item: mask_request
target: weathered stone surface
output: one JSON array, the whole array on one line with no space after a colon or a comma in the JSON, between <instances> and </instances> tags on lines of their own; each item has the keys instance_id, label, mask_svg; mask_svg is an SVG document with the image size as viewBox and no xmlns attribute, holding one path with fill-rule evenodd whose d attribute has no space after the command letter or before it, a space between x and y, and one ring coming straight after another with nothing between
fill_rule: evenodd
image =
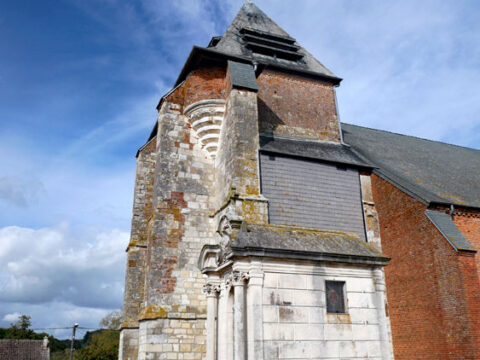
<instances>
[{"instance_id":1,"label":"weathered stone surface","mask_svg":"<svg viewBox=\"0 0 480 360\"><path fill-rule=\"evenodd\" d=\"M305 358L354 358L382 356L381 352L380 333L378 325L378 309L375 304L375 286L370 270L364 270L349 266L338 267L322 266L310 267L299 262L286 266L279 262L269 264L268 269L265 273L264 294L264 319L263 317L265 346L272 359ZM345 281L347 301L347 314L326 314L325 296L325 280Z\"/></svg>"},{"instance_id":2,"label":"weathered stone surface","mask_svg":"<svg viewBox=\"0 0 480 360\"><path fill-rule=\"evenodd\" d=\"M127 251L126 278L125 276L124 317L121 334L120 352L124 359L136 359L138 351L138 334L138 321L141 305L144 299L145 273L145 261L148 232L148 222L153 213L153 198L154 176L156 153L155 140L152 140L139 150L137 161L137 167L134 196L131 236Z\"/></svg>"}]
</instances>

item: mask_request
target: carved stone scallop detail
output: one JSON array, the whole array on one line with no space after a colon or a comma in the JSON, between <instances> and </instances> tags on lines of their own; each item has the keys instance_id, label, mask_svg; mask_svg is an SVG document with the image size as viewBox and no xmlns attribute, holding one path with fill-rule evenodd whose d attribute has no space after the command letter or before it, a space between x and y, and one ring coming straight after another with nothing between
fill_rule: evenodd
<instances>
[{"instance_id":1,"label":"carved stone scallop detail","mask_svg":"<svg viewBox=\"0 0 480 360\"><path fill-rule=\"evenodd\" d=\"M219 145L220 134L225 112L225 100L221 99L210 99L206 100L202 100L194 103L185 108L184 113L190 120L190 123L203 148L209 155L211 159L215 159Z\"/></svg>"}]
</instances>

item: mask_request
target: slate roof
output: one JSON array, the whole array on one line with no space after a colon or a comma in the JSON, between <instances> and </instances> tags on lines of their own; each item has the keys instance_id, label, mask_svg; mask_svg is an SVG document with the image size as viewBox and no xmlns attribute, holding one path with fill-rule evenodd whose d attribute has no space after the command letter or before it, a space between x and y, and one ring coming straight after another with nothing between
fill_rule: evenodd
<instances>
[{"instance_id":1,"label":"slate roof","mask_svg":"<svg viewBox=\"0 0 480 360\"><path fill-rule=\"evenodd\" d=\"M295 40L294 45L299 47L298 53L303 55L303 58L297 62L278 59L253 54L246 48L241 36L240 31L244 28L250 28L264 33L276 35L294 40L289 34L278 25L252 2L246 2L239 11L231 24L216 45L210 48L222 53L254 59L260 63L271 64L299 70L322 74L331 77L336 77L332 72L316 59L299 44Z\"/></svg>"},{"instance_id":2,"label":"slate roof","mask_svg":"<svg viewBox=\"0 0 480 360\"><path fill-rule=\"evenodd\" d=\"M373 166L362 159L351 150L348 146L330 143L314 141L307 141L296 139L281 138L269 136L260 136L260 149L264 152L271 152L279 154L288 155L306 158L322 160L330 162L340 163L353 166L370 168Z\"/></svg>"},{"instance_id":3,"label":"slate roof","mask_svg":"<svg viewBox=\"0 0 480 360\"><path fill-rule=\"evenodd\" d=\"M188 75L191 71L196 69L202 61L215 62L229 60L251 64L255 63L265 67L276 68L284 71L304 74L305 76L319 77L338 85L343 80L336 76L299 44L253 3L247 1L242 7L222 37L214 37L207 48L194 46L185 64L176 81L175 86L179 85ZM258 39L266 40L278 45L277 49L288 47L292 47L296 50L290 53L297 55L300 59L284 59L280 57L263 55L249 48L249 42L244 39L246 29L257 35ZM250 36L255 38L255 34ZM275 40L275 36L280 38ZM270 48L275 49L275 45Z\"/></svg>"},{"instance_id":4,"label":"slate roof","mask_svg":"<svg viewBox=\"0 0 480 360\"><path fill-rule=\"evenodd\" d=\"M252 65L248 64L240 63L228 60L230 79L232 87L241 88L250 90L254 91L258 91L258 85L256 79L254 70Z\"/></svg>"},{"instance_id":5,"label":"slate roof","mask_svg":"<svg viewBox=\"0 0 480 360\"><path fill-rule=\"evenodd\" d=\"M477 150L409 136L347 124L342 124L344 141L351 146L354 151L376 167L375 173L396 185L407 193L426 204L450 204L469 207L480 208L480 151Z\"/></svg>"},{"instance_id":6,"label":"slate roof","mask_svg":"<svg viewBox=\"0 0 480 360\"><path fill-rule=\"evenodd\" d=\"M463 234L457 227L454 223L449 215L441 211L427 210L425 213L427 217L435 226L449 243L458 251L460 250L467 251L472 251L476 252L475 247L467 240Z\"/></svg>"},{"instance_id":7,"label":"slate roof","mask_svg":"<svg viewBox=\"0 0 480 360\"><path fill-rule=\"evenodd\" d=\"M390 260L367 243L359 238L357 234L338 231L324 230L278 225L261 225L244 223L241 230L230 244L232 256L252 256L277 257L293 259L330 261L379 265L386 265Z\"/></svg>"},{"instance_id":8,"label":"slate roof","mask_svg":"<svg viewBox=\"0 0 480 360\"><path fill-rule=\"evenodd\" d=\"M50 352L48 346L44 346L44 340L24 340L4 339L0 339L0 360L50 360Z\"/></svg>"}]
</instances>

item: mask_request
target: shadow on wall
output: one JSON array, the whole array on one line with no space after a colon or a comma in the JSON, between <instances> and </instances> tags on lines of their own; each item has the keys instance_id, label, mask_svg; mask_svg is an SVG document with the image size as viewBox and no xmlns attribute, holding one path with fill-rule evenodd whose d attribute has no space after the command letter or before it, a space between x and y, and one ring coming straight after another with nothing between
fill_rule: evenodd
<instances>
[{"instance_id":1,"label":"shadow on wall","mask_svg":"<svg viewBox=\"0 0 480 360\"><path fill-rule=\"evenodd\" d=\"M258 110L259 132L266 134L274 134L275 130L281 125L286 125L269 106L260 98L258 98ZM265 144L260 144L263 145Z\"/></svg>"}]
</instances>

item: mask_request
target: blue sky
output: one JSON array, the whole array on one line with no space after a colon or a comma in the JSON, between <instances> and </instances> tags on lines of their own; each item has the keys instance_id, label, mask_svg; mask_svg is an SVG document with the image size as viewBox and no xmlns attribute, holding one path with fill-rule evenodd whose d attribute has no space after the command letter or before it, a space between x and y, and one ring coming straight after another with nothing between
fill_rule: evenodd
<instances>
[{"instance_id":1,"label":"blue sky","mask_svg":"<svg viewBox=\"0 0 480 360\"><path fill-rule=\"evenodd\" d=\"M211 36L222 34L243 2L231 0L81 0L18 0L0 2L0 124L0 261L0 326L7 326L19 314L31 314L35 328L68 326L75 321L86 327L96 327L101 317L122 304L125 247L128 241L135 171L135 152L147 138L156 118L155 107L159 99L172 85L193 45L206 46ZM476 148L480 148L480 7L479 1L353 0L256 0L256 4L344 81L337 92L342 121ZM68 336L67 332L57 331L57 336Z\"/></svg>"}]
</instances>

